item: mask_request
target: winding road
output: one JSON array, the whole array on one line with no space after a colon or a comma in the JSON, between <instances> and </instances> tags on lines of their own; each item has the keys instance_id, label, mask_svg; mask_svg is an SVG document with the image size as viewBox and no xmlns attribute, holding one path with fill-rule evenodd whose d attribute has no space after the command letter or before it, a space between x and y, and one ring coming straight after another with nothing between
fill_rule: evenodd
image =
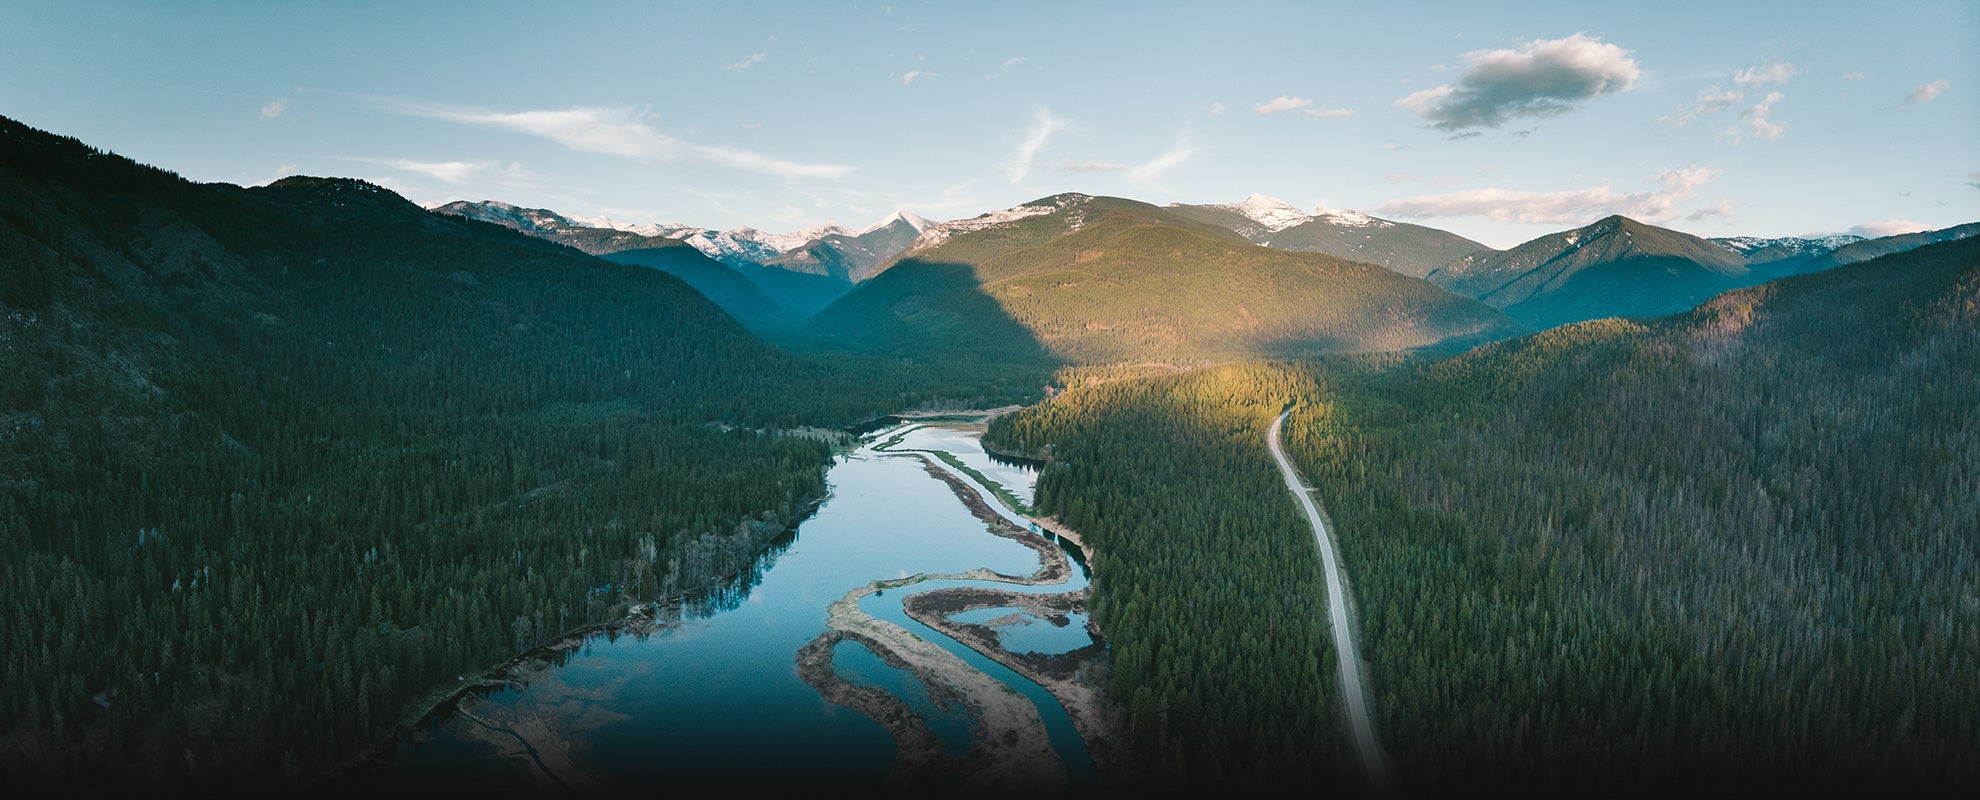
<instances>
[{"instance_id":1,"label":"winding road","mask_svg":"<svg viewBox=\"0 0 1980 800\"><path fill-rule=\"evenodd\" d=\"M1305 484L1281 448L1280 435L1282 425L1289 415L1288 409L1273 421L1268 432L1268 446L1288 489L1299 502L1313 531L1324 566L1332 629L1344 698L1358 754L1372 784L1378 789L1390 789L1390 780L1370 714L1368 695L1351 624L1348 616L1346 590L1330 535L1313 498L1313 490Z\"/></svg>"}]
</instances>

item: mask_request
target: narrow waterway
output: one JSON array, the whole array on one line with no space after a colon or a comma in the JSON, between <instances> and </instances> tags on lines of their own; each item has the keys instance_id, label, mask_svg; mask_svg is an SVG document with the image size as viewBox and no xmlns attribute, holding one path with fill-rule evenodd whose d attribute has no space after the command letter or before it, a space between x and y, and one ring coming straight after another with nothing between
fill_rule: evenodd
<instances>
[{"instance_id":1,"label":"narrow waterway","mask_svg":"<svg viewBox=\"0 0 1980 800\"><path fill-rule=\"evenodd\" d=\"M831 496L761 571L761 580L742 597L696 617L664 619L636 634L599 635L542 667L510 676L509 688L465 700L398 747L391 777L397 786L620 793L690 790L846 790L899 788L897 738L869 714L828 700L800 674L799 652L828 632L831 607L853 594L858 613L903 630L981 674L975 679L1010 688L1041 727L1053 784L1081 790L1095 785L1094 763L1064 707L1039 684L908 616L905 597L954 587L982 587L1023 594L1065 593L1086 587L1084 570L1070 567L1063 582L1025 585L1059 549L1051 543L1031 546L992 533L930 465L973 487L978 475L1028 503L1036 472L984 454L971 430L909 424L880 432L830 468ZM967 785L963 762L979 763L984 708L956 696L953 683L873 644L849 638L830 642L830 672L851 686L875 688L908 709L947 751L944 771L916 779L935 788ZM1095 645L1068 614L1040 618L1011 607L995 617L965 617L958 622L990 626L1011 651L1049 654ZM900 437L894 449L946 452L977 474L972 477L918 453L879 453L871 445ZM988 486L976 493L1019 525L1030 522L998 504ZM943 576L891 589L874 589L877 581L910 581L918 576Z\"/></svg>"}]
</instances>

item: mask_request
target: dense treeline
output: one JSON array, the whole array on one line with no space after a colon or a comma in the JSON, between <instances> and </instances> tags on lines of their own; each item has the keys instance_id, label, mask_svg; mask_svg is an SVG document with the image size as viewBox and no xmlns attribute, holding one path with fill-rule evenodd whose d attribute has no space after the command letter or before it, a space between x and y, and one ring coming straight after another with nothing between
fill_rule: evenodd
<instances>
[{"instance_id":1,"label":"dense treeline","mask_svg":"<svg viewBox=\"0 0 1980 800\"><path fill-rule=\"evenodd\" d=\"M1356 382L1337 372L1332 402L1296 413L1286 442L1331 509L1360 604L1383 735L1405 781L1420 787L1699 788L1876 785L1968 786L1980 781L1980 421L1980 246L1968 241L1727 294L1686 315L1644 322L1599 320Z\"/></svg>"},{"instance_id":2,"label":"dense treeline","mask_svg":"<svg viewBox=\"0 0 1980 800\"><path fill-rule=\"evenodd\" d=\"M243 781L312 774L368 745L437 692L562 632L623 613L624 606L747 574L755 557L822 494L830 441L776 432L801 425L839 425L927 402L1010 402L1037 388L987 380L959 389L890 363L796 359L763 344L678 281L657 271L612 265L490 225L432 215L379 188L355 181L293 179L260 189L201 185L0 119L0 554L0 671L0 779L12 787L39 782Z\"/></svg>"},{"instance_id":3,"label":"dense treeline","mask_svg":"<svg viewBox=\"0 0 1980 800\"><path fill-rule=\"evenodd\" d=\"M1356 780L1344 754L1338 684L1326 627L1324 587L1311 538L1263 445L1266 428L1289 400L1313 394L1312 382L1296 371L1238 364L1174 377L1090 383L992 423L987 442L1050 459L1036 489L1036 507L1076 528L1095 553L1092 614L1109 636L1113 662L1111 692L1129 710L1129 743L1142 756L1149 780L1207 786L1309 784Z\"/></svg>"}]
</instances>

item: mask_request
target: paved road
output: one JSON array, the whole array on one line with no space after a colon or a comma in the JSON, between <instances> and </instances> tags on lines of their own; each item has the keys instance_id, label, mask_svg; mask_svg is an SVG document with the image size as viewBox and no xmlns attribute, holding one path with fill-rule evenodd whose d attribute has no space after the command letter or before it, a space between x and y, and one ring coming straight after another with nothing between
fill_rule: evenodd
<instances>
[{"instance_id":1,"label":"paved road","mask_svg":"<svg viewBox=\"0 0 1980 800\"><path fill-rule=\"evenodd\" d=\"M1297 498L1313 530L1324 566L1332 629L1344 698L1358 753L1372 784L1379 789L1387 789L1390 785L1386 767L1374 729L1360 659L1348 615L1344 584L1327 528L1313 499L1312 490L1305 485L1280 446L1280 430L1289 413L1289 409L1274 420L1268 432L1268 445L1289 491Z\"/></svg>"}]
</instances>

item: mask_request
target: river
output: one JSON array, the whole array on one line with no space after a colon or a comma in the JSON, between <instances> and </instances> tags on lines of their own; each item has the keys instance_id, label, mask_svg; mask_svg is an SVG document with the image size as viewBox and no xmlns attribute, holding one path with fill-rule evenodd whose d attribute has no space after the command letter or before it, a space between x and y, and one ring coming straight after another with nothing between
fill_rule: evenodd
<instances>
[{"instance_id":1,"label":"river","mask_svg":"<svg viewBox=\"0 0 1980 800\"><path fill-rule=\"evenodd\" d=\"M951 486L969 485L1006 518L1030 527L964 472L909 450L942 451L1028 504L1036 471L987 455L969 429L909 424L871 434L829 469L830 496L781 549L766 556L759 583L689 612L660 612L656 622L596 636L533 669L517 670L505 689L468 697L398 744L388 769L394 787L597 793L697 790L842 790L1000 786L998 770L1030 770L1018 786L1088 789L1096 785L1094 762L1065 707L1037 683L911 617L903 603L909 596L956 588L1039 595L1080 591L1088 582L1082 567L1062 567L1049 585L1013 583L1046 575L1045 563L1066 558L1056 543L1008 530L996 536ZM931 620L987 631L1009 651L1039 657L1104 649L1086 630L1084 614L1013 603L994 608L971 608ZM827 699L819 674L801 675L799 655L829 652L823 683L836 684L839 703ZM984 752L990 738L1035 738L1030 756ZM904 725L925 733L924 752L917 753L897 735ZM876 721L875 704L905 710L907 720ZM901 766L912 756L918 771L904 775ZM890 440L893 453L873 449Z\"/></svg>"}]
</instances>

